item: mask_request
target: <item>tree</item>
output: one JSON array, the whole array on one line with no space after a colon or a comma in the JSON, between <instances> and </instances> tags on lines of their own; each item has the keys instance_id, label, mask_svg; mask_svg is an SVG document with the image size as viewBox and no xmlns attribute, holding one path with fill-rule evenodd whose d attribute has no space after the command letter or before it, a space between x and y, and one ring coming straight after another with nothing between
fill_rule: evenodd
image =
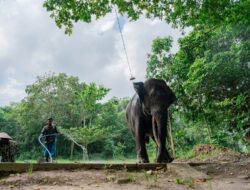
<instances>
[{"instance_id":1,"label":"tree","mask_svg":"<svg viewBox=\"0 0 250 190\"><path fill-rule=\"evenodd\" d=\"M83 144L82 145L81 148L86 151L86 155L88 159L88 146L89 144L94 142L103 138L100 134L106 134L104 129L100 128L101 127L97 125L92 127L92 121L94 117L96 117L101 105L97 102L101 100L107 95L108 91L110 90L102 86L98 86L94 83L90 83L89 85L85 84L84 88L77 89L75 92L75 99L77 100L80 114L82 121L81 125L77 126L77 128L71 128L68 130L63 130L67 133L65 134L70 134L69 138L71 138L70 136L79 143ZM72 142L71 149L71 153L70 158L72 159L73 154L74 142ZM86 120L88 119L89 122L87 127ZM84 160L84 156L83 154L83 158Z\"/></svg>"},{"instance_id":2,"label":"tree","mask_svg":"<svg viewBox=\"0 0 250 190\"><path fill-rule=\"evenodd\" d=\"M107 94L109 91L109 89L108 89L103 86L98 86L94 83L90 83L89 85L84 86L84 88L80 89L75 92L76 96L76 97L79 101L81 111L80 112L83 118L83 125L85 128L86 124L86 119L89 119L89 126L91 126L93 117L97 114L98 109L100 106L101 105L97 102L103 99Z\"/></svg>"},{"instance_id":3,"label":"tree","mask_svg":"<svg viewBox=\"0 0 250 190\"><path fill-rule=\"evenodd\" d=\"M64 132L65 136L71 139L71 138L79 144L80 144L83 151L83 160L89 159L88 158L88 145L94 142L103 140L109 137L110 136L111 128L112 127L105 127L99 126L95 125L97 126L85 127L76 128L64 129L60 129Z\"/></svg>"},{"instance_id":4,"label":"tree","mask_svg":"<svg viewBox=\"0 0 250 190\"><path fill-rule=\"evenodd\" d=\"M166 21L167 23L171 23L175 26L179 26L183 28L189 26L197 26L206 25L211 26L220 25L225 23L249 25L249 21L250 13L249 0L242 0L238 1L224 0L217 1L211 0L205 0L201 1L195 0L176 0L172 1L160 0L155 1L151 0L144 1L134 0L129 0L125 1L121 0L106 0L94 1L88 0L84 1L68 0L70 1L56 0L45 0L44 6L56 23L60 29L63 25L66 29L66 34L71 34L74 22L82 21L89 23L93 19L98 19L104 16L108 13L112 12L113 7L117 7L119 13L123 14L127 13L130 20L137 20L141 15L146 14L147 17L159 18Z\"/></svg>"},{"instance_id":5,"label":"tree","mask_svg":"<svg viewBox=\"0 0 250 190\"><path fill-rule=\"evenodd\" d=\"M249 26L241 25L233 26L229 24L227 25L214 28L206 27L196 27L190 34L179 40L180 45L180 49L170 60L167 54L165 59L171 61L163 68L164 72L164 79L168 81L178 97L178 104L175 109L174 117L179 123L174 122L176 126L175 134L182 135L181 131L187 131L187 128L194 129L200 134L195 139L189 135L184 134L183 138L187 140L192 144L194 142L215 143L234 148L238 150L242 150L242 137L250 121L249 115L250 111L249 93L250 79L249 81L250 71L249 63L250 57L250 43ZM151 56L157 57L153 51L148 61L147 74L154 74L159 68L159 59L151 59ZM153 46L157 45L161 46L161 44L154 40ZM181 139L179 135L178 139Z\"/></svg>"},{"instance_id":6,"label":"tree","mask_svg":"<svg viewBox=\"0 0 250 190\"><path fill-rule=\"evenodd\" d=\"M80 82L78 78L61 73L59 74L46 74L38 77L36 82L26 87L27 96L19 103L6 107L0 109L0 129L8 133L18 142L19 152L20 154L19 159L35 159L41 155L41 147L38 143L37 139L40 133L42 128L46 123L48 117L52 116L60 132L64 133L66 138L58 138L58 155L69 158L69 152L73 154L73 148L70 140L74 139L77 143L81 144L81 148L87 151L90 155L95 154L102 154L104 158L112 158L121 154L129 154L133 153L134 147L134 143L126 123L124 115L124 111L129 99L121 99L113 98L106 102L102 103L103 99L109 90L103 86L99 86L93 83L87 84ZM76 149L76 156L80 155L80 151Z\"/></svg>"},{"instance_id":7,"label":"tree","mask_svg":"<svg viewBox=\"0 0 250 190\"><path fill-rule=\"evenodd\" d=\"M149 78L155 78L162 79L168 77L164 75L167 73L165 72L164 72L171 63L172 61L172 56L169 52L172 46L173 39L169 36L170 37L159 38L159 37L153 40L152 45L152 53L148 55L147 66L147 70L146 77Z\"/></svg>"},{"instance_id":8,"label":"tree","mask_svg":"<svg viewBox=\"0 0 250 190\"><path fill-rule=\"evenodd\" d=\"M28 151L28 158L34 157L38 157L39 150L40 146L37 139L40 133L42 128L46 123L48 117L53 117L56 125L65 128L80 126L81 122L79 111L78 102L75 98L75 91L82 89L85 85L84 83L80 83L77 77L66 76L68 75L61 73L57 75L55 74L47 74L38 77L36 82L26 87L27 97L15 106L12 113L12 119L20 126L21 134L18 139L20 143L20 149L23 155ZM59 141L60 144L68 144L68 142L61 139ZM65 154L65 152L62 147L62 154Z\"/></svg>"},{"instance_id":9,"label":"tree","mask_svg":"<svg viewBox=\"0 0 250 190\"><path fill-rule=\"evenodd\" d=\"M213 116L221 126L223 126L231 133L230 137L236 143L238 142L243 132L245 126L247 126L250 121L249 114L250 110L249 106L249 88L250 82L249 78L250 74L250 69L248 63L250 59L249 55L250 51L250 43L249 27L242 26L241 28L235 28L229 25L226 28L222 27L217 29L216 34L212 36L207 44L208 48L204 53L204 56L197 59L190 68L188 75L189 79L184 83L184 87L189 95L190 91L201 94L202 105L205 106L205 111L207 115L214 115L216 112L216 116ZM216 142L220 141L221 137L220 133L214 133L217 137ZM235 148L239 146L234 143ZM211 117L208 121L212 121ZM221 122L218 121L219 118Z\"/></svg>"},{"instance_id":10,"label":"tree","mask_svg":"<svg viewBox=\"0 0 250 190\"><path fill-rule=\"evenodd\" d=\"M2 107L4 108L0 108L0 132L5 132L9 134L14 140L17 138L17 135L20 130L20 126L17 125L16 121L12 118L12 114L14 110L15 106L15 104L11 104L13 105Z\"/></svg>"},{"instance_id":11,"label":"tree","mask_svg":"<svg viewBox=\"0 0 250 190\"><path fill-rule=\"evenodd\" d=\"M131 132L127 126L125 115L125 110L128 103L128 98L120 99L114 97L108 101L102 104L101 108L98 113L98 116L95 121L95 124L100 126L103 128L109 127L111 130L109 135L102 141L97 141L94 143L90 144L89 149L91 151L97 150L101 153L100 157L107 158L121 158L127 156L135 155L135 145L133 137Z\"/></svg>"}]
</instances>

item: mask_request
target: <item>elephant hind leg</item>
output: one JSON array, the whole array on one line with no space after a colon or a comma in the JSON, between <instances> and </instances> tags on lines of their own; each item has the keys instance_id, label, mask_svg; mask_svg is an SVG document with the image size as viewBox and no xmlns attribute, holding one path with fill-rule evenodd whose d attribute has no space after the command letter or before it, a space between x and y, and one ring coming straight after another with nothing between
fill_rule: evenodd
<instances>
[{"instance_id":1,"label":"elephant hind leg","mask_svg":"<svg viewBox=\"0 0 250 190\"><path fill-rule=\"evenodd\" d=\"M148 145L149 141L149 137L147 135L145 138L145 141Z\"/></svg>"}]
</instances>

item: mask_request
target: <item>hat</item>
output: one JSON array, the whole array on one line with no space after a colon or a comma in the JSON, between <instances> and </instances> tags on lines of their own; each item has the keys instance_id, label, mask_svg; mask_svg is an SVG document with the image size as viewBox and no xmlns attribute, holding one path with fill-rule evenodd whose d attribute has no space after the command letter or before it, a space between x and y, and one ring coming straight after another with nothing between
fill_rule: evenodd
<instances>
[{"instance_id":1,"label":"hat","mask_svg":"<svg viewBox=\"0 0 250 190\"><path fill-rule=\"evenodd\" d=\"M48 120L53 120L53 118L51 117L49 117Z\"/></svg>"}]
</instances>

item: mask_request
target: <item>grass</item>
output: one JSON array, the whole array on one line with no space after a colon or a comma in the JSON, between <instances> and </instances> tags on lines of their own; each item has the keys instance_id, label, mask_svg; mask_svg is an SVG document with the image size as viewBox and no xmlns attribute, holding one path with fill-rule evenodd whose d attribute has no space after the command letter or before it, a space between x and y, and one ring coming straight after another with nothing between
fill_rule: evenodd
<instances>
[{"instance_id":1,"label":"grass","mask_svg":"<svg viewBox=\"0 0 250 190\"><path fill-rule=\"evenodd\" d=\"M186 159L184 160L189 159L190 159L194 157L195 157L193 150L187 150L189 151L178 152L177 156L176 154L176 159Z\"/></svg>"},{"instance_id":2,"label":"grass","mask_svg":"<svg viewBox=\"0 0 250 190\"><path fill-rule=\"evenodd\" d=\"M26 172L26 173L31 174L33 171L33 164L31 163Z\"/></svg>"},{"instance_id":3,"label":"grass","mask_svg":"<svg viewBox=\"0 0 250 190\"><path fill-rule=\"evenodd\" d=\"M16 160L15 163L37 163L37 160L33 160L29 159L31 160Z\"/></svg>"},{"instance_id":4,"label":"grass","mask_svg":"<svg viewBox=\"0 0 250 190\"><path fill-rule=\"evenodd\" d=\"M177 177L176 180L176 184L183 185L190 188L194 188L194 179L190 178L192 177L185 179L184 179Z\"/></svg>"}]
</instances>

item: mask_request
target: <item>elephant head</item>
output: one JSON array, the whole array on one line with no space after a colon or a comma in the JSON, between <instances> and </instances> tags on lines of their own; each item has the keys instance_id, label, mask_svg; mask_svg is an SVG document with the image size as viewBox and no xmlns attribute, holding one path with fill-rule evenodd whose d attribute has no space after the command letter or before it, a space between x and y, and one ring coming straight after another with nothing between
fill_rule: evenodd
<instances>
[{"instance_id":1,"label":"elephant head","mask_svg":"<svg viewBox=\"0 0 250 190\"><path fill-rule=\"evenodd\" d=\"M157 145L158 149L157 158L157 162L169 162L171 158L168 154L165 147L167 135L167 128L168 112L168 108L175 100L176 102L176 97L172 90L168 87L165 81L156 79L149 79L144 82L138 82L134 83L134 88L139 97L143 114L148 116L152 116L152 128L154 139Z\"/></svg>"},{"instance_id":2,"label":"elephant head","mask_svg":"<svg viewBox=\"0 0 250 190\"><path fill-rule=\"evenodd\" d=\"M168 107L175 101L176 101L176 97L172 90L168 87L165 81L157 79L148 79L148 80L143 83L144 82L139 82L133 83L134 87L134 88L140 99L141 103L143 107L143 111L148 114L153 115L157 114L158 113L162 113L163 111L167 111Z\"/></svg>"}]
</instances>

